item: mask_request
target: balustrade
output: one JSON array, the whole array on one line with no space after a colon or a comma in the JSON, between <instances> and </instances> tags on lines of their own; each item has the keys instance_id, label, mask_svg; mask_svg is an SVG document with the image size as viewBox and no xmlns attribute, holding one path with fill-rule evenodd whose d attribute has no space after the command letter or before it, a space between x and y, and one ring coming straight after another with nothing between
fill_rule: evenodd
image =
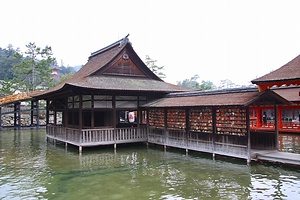
<instances>
[{"instance_id":1,"label":"balustrade","mask_svg":"<svg viewBox=\"0 0 300 200\"><path fill-rule=\"evenodd\" d=\"M110 128L86 129L80 130L78 129L62 127L63 126L47 125L47 137L65 142L74 144L80 146L89 146L110 144L130 142L139 142L146 141L147 137L146 128L138 128L134 127L126 128L116 128L118 129Z\"/></svg>"}]
</instances>

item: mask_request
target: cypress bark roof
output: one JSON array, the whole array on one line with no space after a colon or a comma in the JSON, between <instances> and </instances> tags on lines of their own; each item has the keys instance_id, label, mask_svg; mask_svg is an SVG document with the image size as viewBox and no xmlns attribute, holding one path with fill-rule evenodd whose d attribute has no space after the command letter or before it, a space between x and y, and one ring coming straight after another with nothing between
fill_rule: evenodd
<instances>
[{"instance_id":1,"label":"cypress bark roof","mask_svg":"<svg viewBox=\"0 0 300 200\"><path fill-rule=\"evenodd\" d=\"M300 87L298 86L299 87L295 87L281 88L273 89L274 92L283 97L289 101L294 103L298 103L299 105L300 101Z\"/></svg>"},{"instance_id":2,"label":"cypress bark roof","mask_svg":"<svg viewBox=\"0 0 300 200\"><path fill-rule=\"evenodd\" d=\"M251 81L253 84L257 84L271 82L277 81L275 82L280 82L285 81L283 82L289 81L300 80L300 55L299 55L286 64L276 70L269 73L265 75L255 79Z\"/></svg>"},{"instance_id":3,"label":"cypress bark roof","mask_svg":"<svg viewBox=\"0 0 300 200\"><path fill-rule=\"evenodd\" d=\"M76 73L72 77L55 87L36 95L36 98L44 98L47 96L57 95L65 90L70 90L70 87L85 89L112 91L131 91L158 92L164 94L177 91L183 91L183 89L175 85L166 83L153 73L144 63L139 57L132 47L127 35L126 37L114 43L91 54L87 63Z\"/></svg>"},{"instance_id":4,"label":"cypress bark roof","mask_svg":"<svg viewBox=\"0 0 300 200\"><path fill-rule=\"evenodd\" d=\"M285 104L289 104L289 102L285 99L274 92L270 90L265 90L264 92L260 92L255 88L247 88L249 89L244 89L224 90L220 91L200 92L191 92L172 94L166 96L166 97L150 103L146 104L145 107L155 108L174 107L188 107L211 106L246 106L250 105Z\"/></svg>"}]
</instances>

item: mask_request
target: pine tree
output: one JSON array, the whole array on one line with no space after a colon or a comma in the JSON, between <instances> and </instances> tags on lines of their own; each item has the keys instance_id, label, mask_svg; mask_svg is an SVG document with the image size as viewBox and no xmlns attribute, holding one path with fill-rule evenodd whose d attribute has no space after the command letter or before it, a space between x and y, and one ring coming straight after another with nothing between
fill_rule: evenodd
<instances>
[{"instance_id":1,"label":"pine tree","mask_svg":"<svg viewBox=\"0 0 300 200\"><path fill-rule=\"evenodd\" d=\"M14 65L13 69L15 77L15 81L19 84L21 91L33 91L37 89L47 89L53 85L51 75L51 71L50 65L56 60L52 56L52 51L51 47L47 46L44 48L37 47L35 43L30 43L26 45L27 49L24 54L17 52L14 57L21 62Z\"/></svg>"}]
</instances>

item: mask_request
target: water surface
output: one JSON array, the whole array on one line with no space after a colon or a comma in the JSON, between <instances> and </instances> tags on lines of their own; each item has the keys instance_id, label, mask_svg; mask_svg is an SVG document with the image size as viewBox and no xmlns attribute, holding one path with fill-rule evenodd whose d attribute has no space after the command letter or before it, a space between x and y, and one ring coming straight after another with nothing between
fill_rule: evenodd
<instances>
[{"instance_id":1,"label":"water surface","mask_svg":"<svg viewBox=\"0 0 300 200\"><path fill-rule=\"evenodd\" d=\"M115 152L112 146L99 148L83 149L82 155L78 155L78 149L69 145L67 151L62 144L54 144L45 140L45 129L40 130L0 131L0 199L107 199L170 199L174 200L191 199L297 199L300 194L300 169L283 167L276 165L252 163L249 167L244 160L222 159L218 158L214 160L208 155L195 152L191 152L187 155L183 150L169 149L165 150L158 146L152 146L148 148L144 145L119 146ZM299 148L298 139L284 136L283 140L282 151L298 152Z\"/></svg>"}]
</instances>

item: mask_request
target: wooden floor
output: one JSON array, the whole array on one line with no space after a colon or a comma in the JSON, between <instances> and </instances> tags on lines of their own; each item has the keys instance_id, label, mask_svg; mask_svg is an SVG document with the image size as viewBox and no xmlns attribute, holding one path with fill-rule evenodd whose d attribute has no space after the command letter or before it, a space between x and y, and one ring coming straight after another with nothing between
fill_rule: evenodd
<instances>
[{"instance_id":1,"label":"wooden floor","mask_svg":"<svg viewBox=\"0 0 300 200\"><path fill-rule=\"evenodd\" d=\"M251 156L253 160L279 163L284 164L291 165L295 165L300 166L300 154L284 152L282 152L275 150L260 150L252 149L251 152Z\"/></svg>"}]
</instances>

